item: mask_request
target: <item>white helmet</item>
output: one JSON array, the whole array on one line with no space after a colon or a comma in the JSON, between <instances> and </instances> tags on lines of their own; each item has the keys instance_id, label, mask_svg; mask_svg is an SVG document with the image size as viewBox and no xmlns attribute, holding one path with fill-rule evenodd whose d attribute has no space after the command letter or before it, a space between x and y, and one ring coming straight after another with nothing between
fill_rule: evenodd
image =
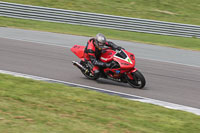
<instances>
[{"instance_id":1,"label":"white helmet","mask_svg":"<svg viewBox=\"0 0 200 133\"><path fill-rule=\"evenodd\" d=\"M95 39L96 39L99 46L101 46L105 45L106 41L106 38L103 34L99 33L97 34Z\"/></svg>"}]
</instances>

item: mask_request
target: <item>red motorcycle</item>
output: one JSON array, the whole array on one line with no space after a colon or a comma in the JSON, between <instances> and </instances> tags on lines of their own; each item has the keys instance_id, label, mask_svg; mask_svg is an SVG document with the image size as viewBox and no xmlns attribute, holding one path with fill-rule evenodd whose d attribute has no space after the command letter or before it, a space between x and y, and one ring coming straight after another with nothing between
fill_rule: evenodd
<instances>
[{"instance_id":1,"label":"red motorcycle","mask_svg":"<svg viewBox=\"0 0 200 133\"><path fill-rule=\"evenodd\" d=\"M123 49L119 50L114 50L110 48L103 48L102 51L102 55L101 53L100 60L103 62L110 62L112 63L112 67L110 68L105 68L100 70L101 72L101 78L111 79L115 81L122 82L130 84L133 88L138 88L140 89L144 87L146 83L145 79L141 72L135 68L135 55ZM72 63L79 68L84 75L85 76L90 79L96 80L98 77L94 77L94 76L91 71L92 66L91 68L90 62L84 59L84 54L85 46L75 45L71 48L71 50L72 52L81 59L80 63L73 61Z\"/></svg>"}]
</instances>

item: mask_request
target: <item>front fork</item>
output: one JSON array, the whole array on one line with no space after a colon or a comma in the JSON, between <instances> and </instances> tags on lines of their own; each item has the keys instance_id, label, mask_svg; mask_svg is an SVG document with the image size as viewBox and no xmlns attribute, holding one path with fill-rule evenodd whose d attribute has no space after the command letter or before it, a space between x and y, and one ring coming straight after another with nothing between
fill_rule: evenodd
<instances>
[{"instance_id":1,"label":"front fork","mask_svg":"<svg viewBox=\"0 0 200 133\"><path fill-rule=\"evenodd\" d=\"M133 68L133 69L126 73L127 77L132 80L133 80L133 75L131 74L134 74L137 70L137 68Z\"/></svg>"}]
</instances>

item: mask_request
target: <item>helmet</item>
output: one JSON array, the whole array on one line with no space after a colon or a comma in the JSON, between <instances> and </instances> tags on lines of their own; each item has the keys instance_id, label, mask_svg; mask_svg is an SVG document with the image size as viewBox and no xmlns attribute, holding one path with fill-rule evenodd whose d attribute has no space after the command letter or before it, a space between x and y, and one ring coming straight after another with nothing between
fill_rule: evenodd
<instances>
[{"instance_id":1,"label":"helmet","mask_svg":"<svg viewBox=\"0 0 200 133\"><path fill-rule=\"evenodd\" d=\"M97 42L97 45L101 46L105 45L106 41L106 38L103 34L99 33L95 36L97 37L95 38Z\"/></svg>"}]
</instances>

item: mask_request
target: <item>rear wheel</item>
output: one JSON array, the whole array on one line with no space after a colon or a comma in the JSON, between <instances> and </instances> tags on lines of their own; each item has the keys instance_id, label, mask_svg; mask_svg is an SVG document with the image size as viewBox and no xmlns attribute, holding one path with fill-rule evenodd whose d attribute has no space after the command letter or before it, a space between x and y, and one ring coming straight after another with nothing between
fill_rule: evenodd
<instances>
[{"instance_id":1,"label":"rear wheel","mask_svg":"<svg viewBox=\"0 0 200 133\"><path fill-rule=\"evenodd\" d=\"M81 71L85 77L87 77L89 79L94 80L98 79L98 77L92 74L89 67L88 67L84 61L81 61L80 64L87 69L86 70L86 71L81 70Z\"/></svg>"},{"instance_id":2,"label":"rear wheel","mask_svg":"<svg viewBox=\"0 0 200 133\"><path fill-rule=\"evenodd\" d=\"M126 77L128 84L130 84L133 88L137 88L141 89L145 86L146 82L144 77L141 72L137 70L138 71L136 71L131 74L133 77L133 79L130 79L127 75Z\"/></svg>"}]
</instances>

